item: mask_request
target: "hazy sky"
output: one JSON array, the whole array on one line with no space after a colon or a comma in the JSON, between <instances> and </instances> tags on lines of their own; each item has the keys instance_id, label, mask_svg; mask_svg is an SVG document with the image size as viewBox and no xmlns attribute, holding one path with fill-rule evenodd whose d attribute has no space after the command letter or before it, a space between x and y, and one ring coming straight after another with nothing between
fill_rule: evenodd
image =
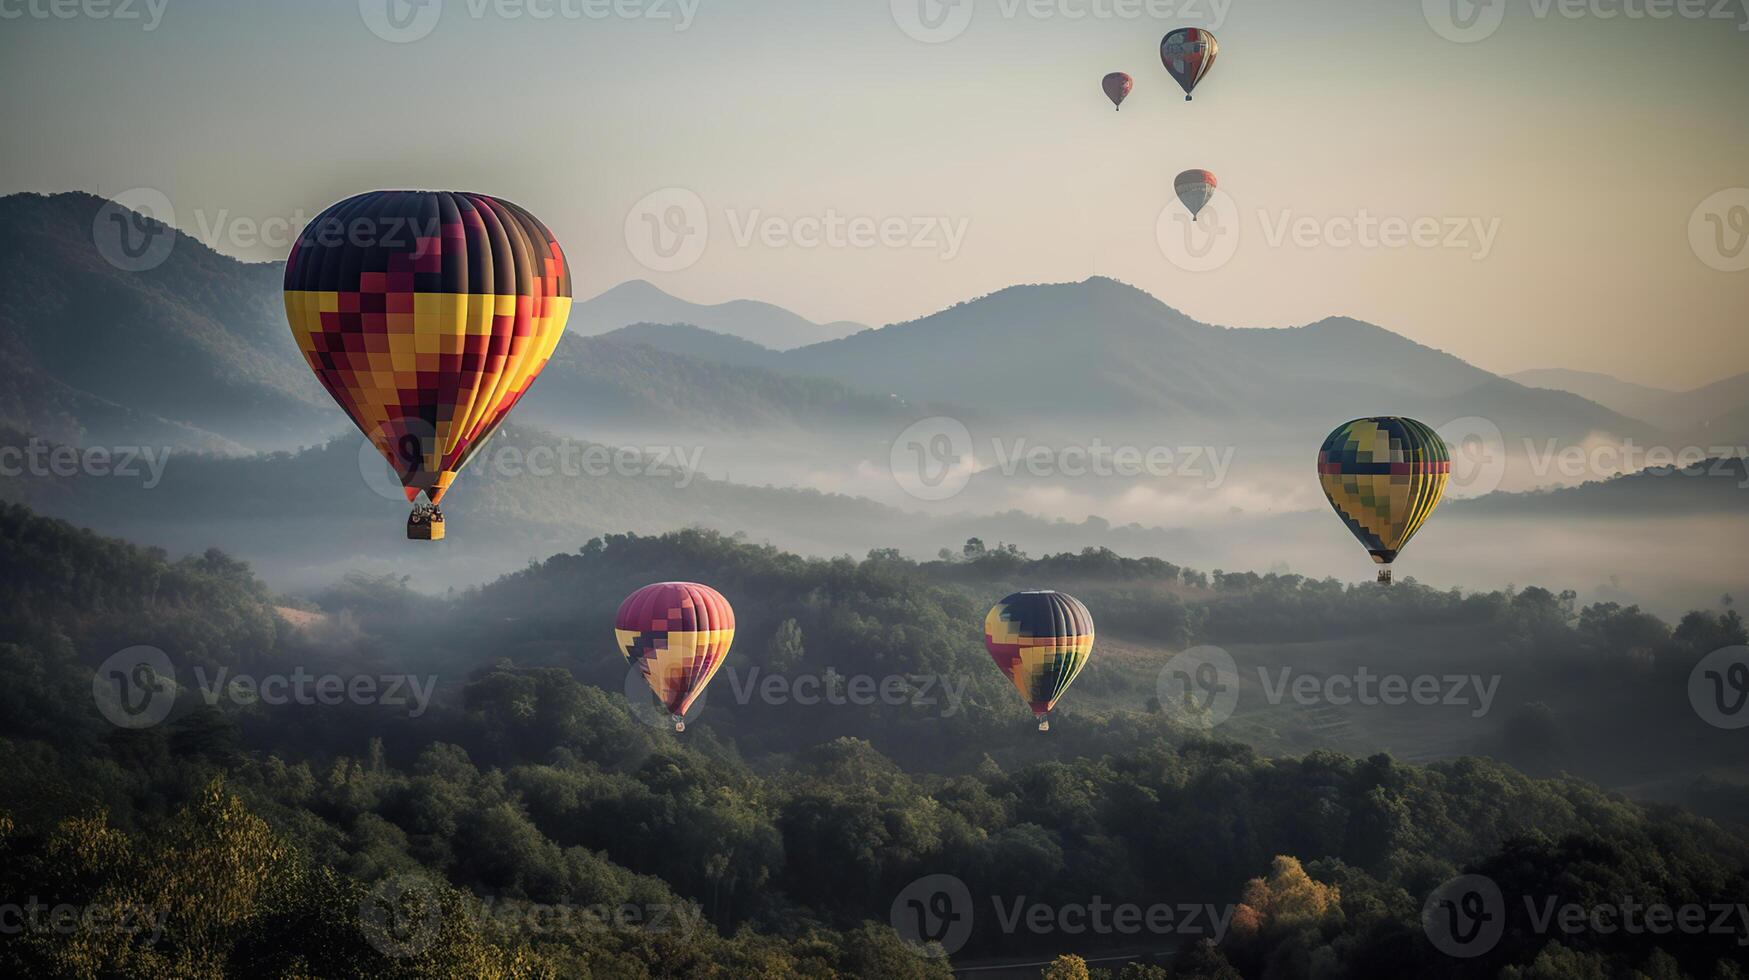
<instances>
[{"instance_id":1,"label":"hazy sky","mask_svg":"<svg viewBox=\"0 0 1749 980\"><path fill-rule=\"evenodd\" d=\"M1497 371L1566 366L1683 388L1749 369L1749 51L1747 0L1515 0L1504 13L1454 0L1473 40L1458 41L1447 0L1229 0L612 0L297 0L0 0L0 190L162 191L184 230L242 258L282 258L289 224L352 192L395 185L478 190L514 199L548 221L570 253L580 296L640 277L693 301L765 298L817 320L901 321L1013 283L1108 275L1134 283L1204 321L1239 326L1291 326L1340 312L1373 321ZM1207 272L1188 269L1172 176L1193 166L1216 172L1228 197L1209 207L1228 260ZM1223 51L1194 103L1186 103L1157 58L1160 35L1176 25L1213 27ZM885 224L889 244L813 235L815 218ZM1424 245L1374 242L1361 215L1435 229ZM1107 70L1131 71L1137 92L1114 114L1098 86ZM690 222L701 203L708 236L672 237ZM666 258L651 246L694 245Z\"/></svg>"}]
</instances>

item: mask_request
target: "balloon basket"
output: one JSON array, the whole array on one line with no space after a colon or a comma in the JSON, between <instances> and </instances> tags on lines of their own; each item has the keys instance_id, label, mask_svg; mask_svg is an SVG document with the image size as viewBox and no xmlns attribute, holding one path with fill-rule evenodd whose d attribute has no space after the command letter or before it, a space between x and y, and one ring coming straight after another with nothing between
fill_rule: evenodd
<instances>
[{"instance_id":1,"label":"balloon basket","mask_svg":"<svg viewBox=\"0 0 1749 980\"><path fill-rule=\"evenodd\" d=\"M443 540L445 535L445 525L444 514L434 506L417 506L409 517L407 525L407 536L409 540L438 541Z\"/></svg>"},{"instance_id":2,"label":"balloon basket","mask_svg":"<svg viewBox=\"0 0 1749 980\"><path fill-rule=\"evenodd\" d=\"M686 724L684 720L677 717L674 721L674 728L677 733L685 732L686 728Z\"/></svg>"},{"instance_id":3,"label":"balloon basket","mask_svg":"<svg viewBox=\"0 0 1749 980\"><path fill-rule=\"evenodd\" d=\"M1050 729L1050 723L1048 719L1040 719L1038 723L1038 730L1041 732L1048 732Z\"/></svg>"},{"instance_id":4,"label":"balloon basket","mask_svg":"<svg viewBox=\"0 0 1749 980\"><path fill-rule=\"evenodd\" d=\"M1385 568L1378 571L1377 581L1380 586L1390 586L1393 582L1393 574L1391 569Z\"/></svg>"}]
</instances>

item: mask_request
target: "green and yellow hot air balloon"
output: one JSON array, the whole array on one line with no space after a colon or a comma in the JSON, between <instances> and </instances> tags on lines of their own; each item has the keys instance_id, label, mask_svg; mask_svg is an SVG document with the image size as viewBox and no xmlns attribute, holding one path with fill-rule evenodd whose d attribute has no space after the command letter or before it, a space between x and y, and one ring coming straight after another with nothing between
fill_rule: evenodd
<instances>
[{"instance_id":1,"label":"green and yellow hot air balloon","mask_svg":"<svg viewBox=\"0 0 1749 980\"><path fill-rule=\"evenodd\" d=\"M1354 420L1338 427L1325 441L1318 459L1319 481L1337 514L1380 566L1380 584L1391 583L1391 564L1434 511L1450 478L1451 463L1447 446L1434 430L1422 422L1403 417L1377 417Z\"/></svg>"}]
</instances>

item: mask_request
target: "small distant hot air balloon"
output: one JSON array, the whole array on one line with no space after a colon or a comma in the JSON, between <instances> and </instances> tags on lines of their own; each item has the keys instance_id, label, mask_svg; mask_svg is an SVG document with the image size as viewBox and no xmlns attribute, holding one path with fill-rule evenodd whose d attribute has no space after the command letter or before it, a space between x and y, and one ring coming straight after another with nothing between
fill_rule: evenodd
<instances>
[{"instance_id":1,"label":"small distant hot air balloon","mask_svg":"<svg viewBox=\"0 0 1749 980\"><path fill-rule=\"evenodd\" d=\"M1039 731L1049 731L1048 714L1087 662L1094 640L1094 623L1086 606L1077 599L1059 591L1023 591L1009 595L994 606L985 619L985 645L992 658L1025 699L1039 721Z\"/></svg>"},{"instance_id":2,"label":"small distant hot air balloon","mask_svg":"<svg viewBox=\"0 0 1749 980\"><path fill-rule=\"evenodd\" d=\"M653 692L671 716L677 731L685 731L684 715L720 667L733 641L735 626L733 611L724 596L708 586L684 582L664 582L643 587L626 598L616 614L615 629L617 644L629 663L639 668Z\"/></svg>"},{"instance_id":3,"label":"small distant hot air balloon","mask_svg":"<svg viewBox=\"0 0 1749 980\"><path fill-rule=\"evenodd\" d=\"M1118 110L1121 110L1121 105L1133 89L1133 79L1129 74L1122 72L1113 72L1103 76L1102 85L1104 92Z\"/></svg>"},{"instance_id":4,"label":"small distant hot air balloon","mask_svg":"<svg viewBox=\"0 0 1749 980\"><path fill-rule=\"evenodd\" d=\"M1378 582L1391 584L1391 564L1437 507L1449 479L1451 464L1446 444L1429 426L1410 418L1376 417L1356 420L1338 427L1326 440L1318 457L1319 480L1334 509L1381 568Z\"/></svg>"},{"instance_id":5,"label":"small distant hot air balloon","mask_svg":"<svg viewBox=\"0 0 1749 980\"><path fill-rule=\"evenodd\" d=\"M510 202L480 194L415 191L378 191L355 196L330 207L304 227L289 256L284 275L284 305L294 340L322 385L395 470L410 503L423 491L430 506L417 505L407 527L410 539L442 539L444 517L436 507L456 476L493 433L543 369L563 333L572 301L569 265L549 229L532 215Z\"/></svg>"},{"instance_id":6,"label":"small distant hot air balloon","mask_svg":"<svg viewBox=\"0 0 1749 980\"><path fill-rule=\"evenodd\" d=\"M1161 58L1166 69L1178 82L1186 93L1186 101L1191 101L1193 90L1212 68L1218 54L1219 46L1213 34L1206 30L1195 28L1180 28L1167 33L1161 42Z\"/></svg>"},{"instance_id":7,"label":"small distant hot air balloon","mask_svg":"<svg viewBox=\"0 0 1749 980\"><path fill-rule=\"evenodd\" d=\"M1177 195L1192 216L1193 222L1212 197L1217 184L1215 176L1207 170L1193 169L1182 172L1175 178L1174 185Z\"/></svg>"}]
</instances>

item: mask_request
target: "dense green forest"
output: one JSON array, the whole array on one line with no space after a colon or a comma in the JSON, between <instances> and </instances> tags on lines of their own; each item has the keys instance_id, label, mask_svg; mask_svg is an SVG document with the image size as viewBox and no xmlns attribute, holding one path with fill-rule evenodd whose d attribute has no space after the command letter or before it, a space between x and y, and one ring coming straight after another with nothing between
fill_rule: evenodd
<instances>
[{"instance_id":1,"label":"dense green forest","mask_svg":"<svg viewBox=\"0 0 1749 980\"><path fill-rule=\"evenodd\" d=\"M863 559L810 560L703 531L602 538L479 588L430 597L404 579L353 576L309 597L274 596L244 565L217 551L176 559L4 506L0 521L0 879L2 968L16 976L947 976L951 965L1052 960L1051 977L1087 975L1078 955L1124 978L1425 976L1742 977L1749 924L1668 932L1554 928L1544 907L1614 903L1737 910L1749 892L1741 739L1696 720L1681 691L1701 657L1745 640L1743 621L1727 607L1667 624L1641 612L1530 587L1474 594L1185 569L1097 550L1037 559L974 540L924 564L879 551ZM1420 765L1322 750L1276 755L1177 723L1156 696L1154 659L1199 643L1244 646L1309 635L1340 641L1399 629L1413 636L1448 631L1523 692L1549 691L1501 722L1489 753ZM711 582L736 602L739 628L731 660L684 736L642 716L610 640L613 609L631 587L674 577ZM1096 611L1104 644L1044 736L979 645L984 609L1008 590L1042 583L1075 590ZM1716 758L1719 775L1693 780L1693 807L1638 802L1561 771L1573 760L1631 740ZM1472 958L1442 953L1422 915L1431 895L1462 874L1483 875L1505 893L1500 938ZM936 875L958 880L972 899L961 934L918 949L905 929L904 898ZM1066 910L1206 906L1202 927L1074 928ZM336 677L346 697L276 699L265 677ZM145 645L164 652L155 675L111 676L116 655ZM804 697L803 676L829 696Z\"/></svg>"}]
</instances>

